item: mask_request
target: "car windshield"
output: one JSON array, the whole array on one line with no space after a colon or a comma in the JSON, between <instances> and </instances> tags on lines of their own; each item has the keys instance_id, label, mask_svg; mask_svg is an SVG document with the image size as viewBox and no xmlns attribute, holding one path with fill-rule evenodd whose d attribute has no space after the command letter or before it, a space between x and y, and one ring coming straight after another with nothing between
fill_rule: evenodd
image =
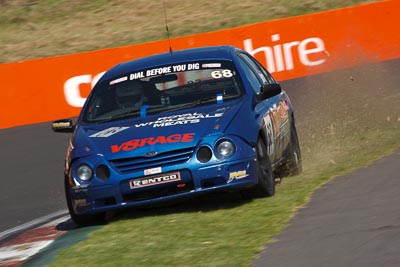
<instances>
[{"instance_id":1,"label":"car windshield","mask_svg":"<svg viewBox=\"0 0 400 267\"><path fill-rule=\"evenodd\" d=\"M185 63L160 66L150 69L145 69L136 71L119 76L111 80L104 81L96 85L86 105L83 117L83 121L87 123L105 121L115 120L127 117L141 117L151 114L167 112L202 105L220 104L240 97L245 93L239 76L232 62L228 61L214 60L216 61L198 61L189 63Z\"/></svg>"}]
</instances>

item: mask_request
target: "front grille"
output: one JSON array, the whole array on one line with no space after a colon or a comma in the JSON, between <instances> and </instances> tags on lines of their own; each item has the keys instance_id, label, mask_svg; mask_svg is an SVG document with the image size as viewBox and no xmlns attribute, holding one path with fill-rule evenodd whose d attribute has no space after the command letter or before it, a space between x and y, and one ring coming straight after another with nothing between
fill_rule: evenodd
<instances>
[{"instance_id":1,"label":"front grille","mask_svg":"<svg viewBox=\"0 0 400 267\"><path fill-rule=\"evenodd\" d=\"M171 151L158 154L153 157L135 157L127 158L112 160L110 161L116 169L118 171L121 173L129 173L162 166L166 166L175 165L187 162L191 157L194 151L194 147L189 148Z\"/></svg>"}]
</instances>

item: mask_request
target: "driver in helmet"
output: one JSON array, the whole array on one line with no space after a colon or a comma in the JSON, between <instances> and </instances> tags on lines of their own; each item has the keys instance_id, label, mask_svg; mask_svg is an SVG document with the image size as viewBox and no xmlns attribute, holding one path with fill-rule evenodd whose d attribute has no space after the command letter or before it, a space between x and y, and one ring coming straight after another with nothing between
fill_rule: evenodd
<instances>
[{"instance_id":1,"label":"driver in helmet","mask_svg":"<svg viewBox=\"0 0 400 267\"><path fill-rule=\"evenodd\" d=\"M131 81L123 82L119 84L118 85L116 89L116 101L119 107L123 109L140 109L142 106L144 97L143 94L143 86L141 82L137 80L133 80Z\"/></svg>"}]
</instances>

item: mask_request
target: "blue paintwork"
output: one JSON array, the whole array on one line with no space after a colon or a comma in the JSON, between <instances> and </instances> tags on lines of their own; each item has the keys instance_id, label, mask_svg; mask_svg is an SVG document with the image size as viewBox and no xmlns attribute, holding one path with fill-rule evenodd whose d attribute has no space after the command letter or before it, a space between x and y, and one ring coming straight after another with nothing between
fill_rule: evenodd
<instances>
[{"instance_id":1,"label":"blue paintwork","mask_svg":"<svg viewBox=\"0 0 400 267\"><path fill-rule=\"evenodd\" d=\"M142 206L204 192L246 188L258 183L255 146L260 135L265 137L270 152L270 160L274 166L281 160L289 141L290 123L293 111L289 99L283 90L280 94L259 102L238 60L238 53L247 53L234 47L225 46L183 50L144 58L117 65L104 74L98 83L108 81L139 70L163 65L201 60L229 60L233 62L242 78L245 94L240 98L229 101L218 101L212 104L152 115L145 115L113 121L93 124L84 123L83 118L87 103L78 119L67 156L65 172L72 186L71 195L75 214L81 214L105 211L128 206ZM144 170L153 170L161 166L162 173L180 172L181 180L131 189L128 182L143 177L151 177L145 175ZM175 125L166 127L155 127L147 124L158 120L162 117L170 117L189 113L208 114L211 118L205 118L194 124ZM124 151L126 142L139 139L175 136L178 134L190 134L188 141L148 144ZM110 174L108 179L98 178L96 174L88 181L82 181L77 178L76 171L81 164L86 164L94 170L101 165L109 166ZM275 130L274 141L270 139L266 130L265 121L266 116L271 116L279 103L285 103L287 110L278 128L272 121ZM215 145L220 139L228 139L234 142L236 151L231 157L221 159L216 156ZM195 156L199 148L208 146L213 152L211 160L206 163L199 162ZM92 137L98 133L116 126L121 131L106 137ZM236 172L246 173L246 177L231 180L229 175ZM164 192L167 187L171 190ZM133 167L129 164L138 164Z\"/></svg>"}]
</instances>

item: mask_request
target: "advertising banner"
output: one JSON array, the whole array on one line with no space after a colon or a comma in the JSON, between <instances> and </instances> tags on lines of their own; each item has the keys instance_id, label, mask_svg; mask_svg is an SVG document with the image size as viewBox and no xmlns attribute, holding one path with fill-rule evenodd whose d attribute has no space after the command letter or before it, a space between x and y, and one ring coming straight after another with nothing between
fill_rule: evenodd
<instances>
[{"instance_id":1,"label":"advertising banner","mask_svg":"<svg viewBox=\"0 0 400 267\"><path fill-rule=\"evenodd\" d=\"M400 22L400 0L379 2L313 14L269 21L212 32L170 39L173 50L214 45L233 45L244 49L253 55L280 81L378 61L382 61L400 57L400 36L396 29ZM116 64L156 53L169 52L169 40L160 41L75 54L14 63L0 64L0 74L1 82L0 129L10 127L49 121L61 118L77 116L92 87L105 71Z\"/></svg>"}]
</instances>

